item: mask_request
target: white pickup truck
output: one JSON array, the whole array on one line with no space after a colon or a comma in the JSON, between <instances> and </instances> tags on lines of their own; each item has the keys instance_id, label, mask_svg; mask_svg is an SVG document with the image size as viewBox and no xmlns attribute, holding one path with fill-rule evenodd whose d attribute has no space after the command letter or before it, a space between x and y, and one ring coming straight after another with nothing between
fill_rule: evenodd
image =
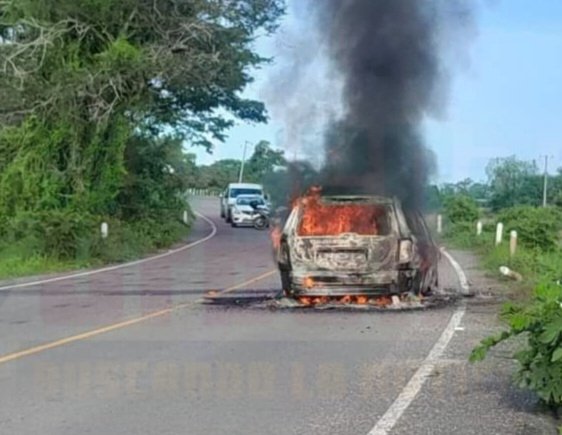
<instances>
[{"instance_id":1,"label":"white pickup truck","mask_svg":"<svg viewBox=\"0 0 562 435\"><path fill-rule=\"evenodd\" d=\"M221 195L220 200L220 214L222 218L225 218L227 223L231 223L232 217L232 208L236 202L236 198L241 195L256 195L266 199L263 186L259 184L243 183L230 183L226 189Z\"/></svg>"}]
</instances>

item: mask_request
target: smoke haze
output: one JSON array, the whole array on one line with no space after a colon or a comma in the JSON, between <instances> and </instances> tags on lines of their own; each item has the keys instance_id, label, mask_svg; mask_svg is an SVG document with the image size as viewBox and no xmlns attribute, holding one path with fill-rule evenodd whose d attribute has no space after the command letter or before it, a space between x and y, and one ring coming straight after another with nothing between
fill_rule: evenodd
<instances>
[{"instance_id":1,"label":"smoke haze","mask_svg":"<svg viewBox=\"0 0 562 435\"><path fill-rule=\"evenodd\" d=\"M434 160L422 137L421 126L425 118L442 116L447 98L449 82L445 51L457 49L450 44L463 44L473 18L466 0L309 0L305 22L315 29L311 32L317 53L323 53L334 76L339 79L341 92L327 81L322 92L305 93L308 87L301 80L301 75L312 62L311 57L306 56L284 72L286 80L292 80L292 95L299 95L302 107L293 105L290 112L293 122L286 122L286 131L306 132L306 124L314 125L309 116L299 116L299 111L319 117L318 110L310 111L318 94L338 98L338 116L324 114L322 128L323 171L320 181L325 191L395 195L409 204L420 206L424 195L424 189L434 168ZM318 153L318 144L303 143L303 147ZM286 111L281 104L274 104L273 114Z\"/></svg>"}]
</instances>

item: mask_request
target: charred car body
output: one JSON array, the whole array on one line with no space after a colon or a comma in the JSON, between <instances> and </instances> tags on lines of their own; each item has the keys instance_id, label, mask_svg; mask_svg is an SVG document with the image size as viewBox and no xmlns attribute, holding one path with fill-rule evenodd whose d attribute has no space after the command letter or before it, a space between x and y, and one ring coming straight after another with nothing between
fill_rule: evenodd
<instances>
[{"instance_id":1,"label":"charred car body","mask_svg":"<svg viewBox=\"0 0 562 435\"><path fill-rule=\"evenodd\" d=\"M297 200L281 232L277 237L276 255L285 294L294 297L306 296L389 295L407 293L425 294L438 287L438 265L440 252L433 240L421 212L410 210L405 212L399 200L375 196L323 196L315 194Z\"/></svg>"}]
</instances>

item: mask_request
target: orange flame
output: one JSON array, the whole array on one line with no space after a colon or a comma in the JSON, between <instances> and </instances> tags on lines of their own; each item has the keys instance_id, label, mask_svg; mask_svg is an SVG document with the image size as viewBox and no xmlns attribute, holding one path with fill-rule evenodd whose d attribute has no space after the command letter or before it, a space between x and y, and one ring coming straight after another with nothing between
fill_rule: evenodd
<instances>
[{"instance_id":1,"label":"orange flame","mask_svg":"<svg viewBox=\"0 0 562 435\"><path fill-rule=\"evenodd\" d=\"M310 277L306 277L304 280L303 284L306 289L310 289L314 287L314 279Z\"/></svg>"},{"instance_id":2,"label":"orange flame","mask_svg":"<svg viewBox=\"0 0 562 435\"><path fill-rule=\"evenodd\" d=\"M364 305L368 304L369 300L368 297L364 296L358 296L356 299L356 303L360 305Z\"/></svg>"},{"instance_id":3,"label":"orange flame","mask_svg":"<svg viewBox=\"0 0 562 435\"><path fill-rule=\"evenodd\" d=\"M281 228L278 226L276 226L272 228L270 235L273 246L276 249L280 248L281 244L281 240L282 232Z\"/></svg>"},{"instance_id":4,"label":"orange flame","mask_svg":"<svg viewBox=\"0 0 562 435\"><path fill-rule=\"evenodd\" d=\"M313 299L309 297L300 297L298 300L300 304L305 305L303 306L308 306L312 305L312 301Z\"/></svg>"},{"instance_id":5,"label":"orange flame","mask_svg":"<svg viewBox=\"0 0 562 435\"><path fill-rule=\"evenodd\" d=\"M372 305L380 308L384 308L393 304L391 296L371 296L371 297L364 295L346 295L341 297L319 296L302 296L297 299L300 304L304 306L313 306L326 304L330 303L344 305Z\"/></svg>"},{"instance_id":6,"label":"orange flame","mask_svg":"<svg viewBox=\"0 0 562 435\"><path fill-rule=\"evenodd\" d=\"M378 298L375 300L375 305L378 307L385 307L393 304L392 299L392 298L387 296L383 296Z\"/></svg>"},{"instance_id":7,"label":"orange flame","mask_svg":"<svg viewBox=\"0 0 562 435\"><path fill-rule=\"evenodd\" d=\"M298 230L298 236L335 236L345 233L355 233L361 235L376 235L380 233L380 218L387 212L380 205L372 204L325 202L321 200L322 187L315 186L310 188L306 195L292 201L291 208L301 207L302 215ZM296 299L303 306L312 306L330 303L346 305L352 304L361 305L374 305L380 307L385 307L392 304L392 299L386 296L372 297L361 295L347 295L338 297L320 296L301 296ZM276 227L271 230L271 237L274 247L279 248L282 232L280 228ZM303 289L312 290L316 284L312 277L306 277L303 282Z\"/></svg>"},{"instance_id":8,"label":"orange flame","mask_svg":"<svg viewBox=\"0 0 562 435\"><path fill-rule=\"evenodd\" d=\"M300 203L303 208L303 213L298 232L300 236L332 236L344 233L354 233L362 235L376 235L378 232L378 219L384 212L379 205L367 204L347 204L343 205L335 204L326 204L321 202L321 188L313 187L305 197L301 198Z\"/></svg>"},{"instance_id":9,"label":"orange flame","mask_svg":"<svg viewBox=\"0 0 562 435\"><path fill-rule=\"evenodd\" d=\"M340 299L340 303L345 304L350 304L352 301L352 296L348 295L346 295Z\"/></svg>"}]
</instances>

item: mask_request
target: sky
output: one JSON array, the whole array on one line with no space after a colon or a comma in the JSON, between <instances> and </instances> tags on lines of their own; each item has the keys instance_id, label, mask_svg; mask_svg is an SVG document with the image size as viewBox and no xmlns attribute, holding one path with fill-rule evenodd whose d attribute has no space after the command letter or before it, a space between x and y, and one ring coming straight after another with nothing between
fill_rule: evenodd
<instances>
[{"instance_id":1,"label":"sky","mask_svg":"<svg viewBox=\"0 0 562 435\"><path fill-rule=\"evenodd\" d=\"M469 37L451 71L452 81L449 87L449 99L445 112L437 119L426 119L422 129L427 146L437 155L437 171L433 180L440 183L459 181L468 178L478 181L486 181L485 169L490 159L514 155L524 160L539 160L548 154L552 169L562 166L562 0L467 0L477 3L475 32ZM196 153L198 164L208 164L218 159L242 157L244 143L254 144L265 139L283 150L286 136L285 120L271 109L268 125L256 125L240 123L231 129L225 142L217 144L212 154L196 148L188 150ZM268 86L277 78L287 59L279 54L279 37L263 38L256 43L256 49L263 55L276 58L273 63L255 72L255 81L245 92L245 96L262 100L268 105ZM281 29L282 34L293 31L297 25L290 7Z\"/></svg>"}]
</instances>

